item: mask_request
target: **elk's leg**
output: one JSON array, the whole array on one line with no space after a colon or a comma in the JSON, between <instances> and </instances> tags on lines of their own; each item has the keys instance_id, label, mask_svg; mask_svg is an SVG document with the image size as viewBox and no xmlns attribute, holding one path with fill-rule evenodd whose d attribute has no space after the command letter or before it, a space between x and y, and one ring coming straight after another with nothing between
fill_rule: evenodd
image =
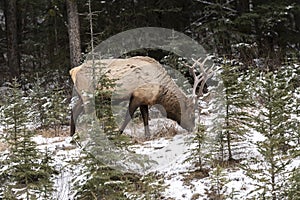
<instances>
[{"instance_id":1,"label":"elk's leg","mask_svg":"<svg viewBox=\"0 0 300 200\"><path fill-rule=\"evenodd\" d=\"M73 136L75 133L76 129L75 122L73 114L73 110L71 110L71 114L70 125L70 136Z\"/></svg>"},{"instance_id":2,"label":"elk's leg","mask_svg":"<svg viewBox=\"0 0 300 200\"><path fill-rule=\"evenodd\" d=\"M75 134L76 128L76 122L78 118L79 115L83 112L82 99L80 98L76 103L74 106L71 110L71 114L70 129L70 136L73 136Z\"/></svg>"},{"instance_id":3,"label":"elk's leg","mask_svg":"<svg viewBox=\"0 0 300 200\"><path fill-rule=\"evenodd\" d=\"M133 117L134 115L134 113L139 106L137 101L135 97L133 95L130 99L129 105L128 109L126 113L125 119L119 131L120 131L120 134L122 134L128 124Z\"/></svg>"},{"instance_id":4,"label":"elk's leg","mask_svg":"<svg viewBox=\"0 0 300 200\"><path fill-rule=\"evenodd\" d=\"M146 138L150 138L150 133L149 126L148 121L149 123L149 112L148 105L142 105L141 104L140 109L142 115L144 126L145 132L145 136Z\"/></svg>"}]
</instances>

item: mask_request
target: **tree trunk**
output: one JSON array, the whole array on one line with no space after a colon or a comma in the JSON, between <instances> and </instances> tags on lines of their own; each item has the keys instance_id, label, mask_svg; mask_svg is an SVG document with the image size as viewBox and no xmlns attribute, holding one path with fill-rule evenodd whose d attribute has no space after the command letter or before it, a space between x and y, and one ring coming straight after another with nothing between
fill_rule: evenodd
<instances>
[{"instance_id":1,"label":"tree trunk","mask_svg":"<svg viewBox=\"0 0 300 200\"><path fill-rule=\"evenodd\" d=\"M17 31L17 27L16 6L16 0L6 0L5 3L5 22L6 26L7 42L7 57L10 76L12 78L14 77L19 76L20 70L20 64L18 46Z\"/></svg>"},{"instance_id":2,"label":"tree trunk","mask_svg":"<svg viewBox=\"0 0 300 200\"><path fill-rule=\"evenodd\" d=\"M67 9L68 19L68 26L69 40L70 56L70 60L71 68L78 66L80 64L81 54L80 34L79 22L77 5L76 0L66 0Z\"/></svg>"},{"instance_id":3,"label":"tree trunk","mask_svg":"<svg viewBox=\"0 0 300 200\"><path fill-rule=\"evenodd\" d=\"M71 68L78 66L79 66L81 57L81 51L80 32L79 21L77 5L76 0L66 0L67 11L68 19L68 28L69 40L70 56L70 60ZM77 116L73 116L73 114L78 115L78 113L73 113L73 109L72 108L71 112L70 131L72 136L75 132L75 124ZM73 108L76 109L76 108L77 107Z\"/></svg>"},{"instance_id":4,"label":"tree trunk","mask_svg":"<svg viewBox=\"0 0 300 200\"><path fill-rule=\"evenodd\" d=\"M236 3L236 7L239 14L242 14L250 11L250 4L249 0L237 0Z\"/></svg>"}]
</instances>

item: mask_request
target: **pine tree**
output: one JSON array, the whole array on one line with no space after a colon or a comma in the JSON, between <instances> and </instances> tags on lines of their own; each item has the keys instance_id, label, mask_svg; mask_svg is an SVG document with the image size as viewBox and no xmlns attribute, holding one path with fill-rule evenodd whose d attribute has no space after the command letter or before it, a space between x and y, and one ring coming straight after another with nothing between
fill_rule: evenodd
<instances>
[{"instance_id":1,"label":"pine tree","mask_svg":"<svg viewBox=\"0 0 300 200\"><path fill-rule=\"evenodd\" d=\"M238 142L242 141L246 132L245 127L249 120L246 112L245 111L251 104L247 87L247 81L244 75L239 73L239 66L235 65L223 64L221 70L219 77L219 85L212 89L212 91L215 95L215 99L211 103L213 106L214 120L213 127L211 127L210 131L214 132L215 138L215 147L219 149L219 157L215 158L224 161L225 157L229 161L234 161L233 151L240 148Z\"/></svg>"},{"instance_id":2,"label":"pine tree","mask_svg":"<svg viewBox=\"0 0 300 200\"><path fill-rule=\"evenodd\" d=\"M35 112L35 116L38 122L36 123L41 124L41 128L47 128L49 133L51 129L55 136L57 136L61 133L63 125L67 123L67 114L68 106L67 101L68 101L65 93L66 89L65 83L61 83L60 75L61 76L60 72L57 70L53 72L47 72L53 76L51 78L45 77L37 77L31 94L32 102L34 106L33 108Z\"/></svg>"},{"instance_id":3,"label":"pine tree","mask_svg":"<svg viewBox=\"0 0 300 200\"><path fill-rule=\"evenodd\" d=\"M4 108L4 112L6 128L5 133L7 134L6 141L9 145L9 151L6 162L7 168L5 172L9 178L6 182L5 194L6 198L14 196L12 199L21 197L25 199L31 199L38 198L41 193L42 183L49 186L49 192L51 192L52 182L50 177L54 170L49 170L53 168L47 163L41 164L42 156L37 148L37 144L31 139L35 135L34 131L29 129L29 127L31 120L30 102L28 98L24 96L23 92L20 90L20 86L15 79L11 86L11 92L6 107ZM51 193L46 195L50 197ZM47 171L43 169L47 167Z\"/></svg>"},{"instance_id":4,"label":"pine tree","mask_svg":"<svg viewBox=\"0 0 300 200\"><path fill-rule=\"evenodd\" d=\"M83 150L83 156L75 163L80 164L84 164L83 168L79 174L80 180L75 178L73 182L75 186L74 188L77 192L75 194L75 199L127 199L124 192L131 193L138 197L145 195L151 197L159 196L160 186L153 184L154 179L149 180L149 176L141 177L140 175L133 173L131 167L137 164L141 167L147 166L147 160L141 156L136 155L127 151L127 148L131 141L129 137L125 135L120 135L112 112L110 99L112 95L111 92L111 88L115 85L113 80L108 79L106 75L101 75L96 82L98 87L95 93L95 106L97 118L88 123L85 130L87 137L81 138L83 144L87 141L89 141ZM142 194L136 191L136 184L140 184L140 187L144 187L149 188Z\"/></svg>"},{"instance_id":5,"label":"pine tree","mask_svg":"<svg viewBox=\"0 0 300 200\"><path fill-rule=\"evenodd\" d=\"M64 92L63 88L60 88L58 84L58 82L56 86L55 84L55 87L51 92L49 100L50 105L49 103L48 112L49 112L48 115L47 122L50 128L51 126L54 130L55 135L57 136L61 133L62 129L62 125L65 123L67 114L66 110L68 110L67 105L67 100L64 94Z\"/></svg>"},{"instance_id":6,"label":"pine tree","mask_svg":"<svg viewBox=\"0 0 300 200\"><path fill-rule=\"evenodd\" d=\"M25 106L27 104L23 105L24 100L26 103L26 99L23 97L23 93L20 89L20 85L15 78L12 83L10 85L11 89L8 95L9 95L7 99L6 105L4 105L3 111L4 117L3 122L2 122L6 128L4 131L8 136L11 139L7 142L12 148L16 149L17 142L20 136L18 133L22 132L24 128L24 124L31 121L28 118L28 113Z\"/></svg>"},{"instance_id":7,"label":"pine tree","mask_svg":"<svg viewBox=\"0 0 300 200\"><path fill-rule=\"evenodd\" d=\"M217 165L210 174L209 178L210 180L210 188L205 190L207 191L205 192L209 199L215 199L222 200L227 199L227 194L226 196L227 189L225 185L228 183L228 180L221 166Z\"/></svg>"},{"instance_id":8,"label":"pine tree","mask_svg":"<svg viewBox=\"0 0 300 200\"><path fill-rule=\"evenodd\" d=\"M223 93L223 85L221 77L221 70L216 70L216 74L213 78L217 83L217 85L213 86L210 87L211 92L210 92L213 97L214 95L214 98L209 102L209 106L208 106L210 110L212 120L214 123L208 126L207 132L209 136L207 137L210 138L208 142L210 145L210 153L209 157L213 160L221 160L222 163L225 159L225 154L224 156L225 149L224 144L225 144L223 131L222 124L224 123L223 110L224 106L223 99L222 91Z\"/></svg>"},{"instance_id":9,"label":"pine tree","mask_svg":"<svg viewBox=\"0 0 300 200\"><path fill-rule=\"evenodd\" d=\"M287 188L287 195L288 199L295 200L299 200L300 198L300 168L298 167L292 172L290 177L288 181Z\"/></svg>"},{"instance_id":10,"label":"pine tree","mask_svg":"<svg viewBox=\"0 0 300 200\"><path fill-rule=\"evenodd\" d=\"M31 107L34 122L36 128L48 129L48 133L52 129L56 136L60 134L63 124L66 124L67 114L66 110L68 110L67 99L65 93L65 89L64 84L60 83L59 76L61 76L57 70L53 72L49 72L46 74L52 74L51 78L43 76L36 74L32 87L29 93L29 97L31 101L32 109Z\"/></svg>"},{"instance_id":11,"label":"pine tree","mask_svg":"<svg viewBox=\"0 0 300 200\"><path fill-rule=\"evenodd\" d=\"M57 172L54 166L54 161L52 157L52 153L49 151L47 147L41 153L40 157L41 160L39 164L39 170L43 177L43 178L39 180L40 187L39 191L40 191L39 197L40 197L43 199L52 199L53 197L54 188L53 185L53 180L52 178L53 174L57 174Z\"/></svg>"},{"instance_id":12,"label":"pine tree","mask_svg":"<svg viewBox=\"0 0 300 200\"><path fill-rule=\"evenodd\" d=\"M116 130L117 130L115 121L112 114L110 101L111 93L109 89L114 86L113 80L108 79L105 75L98 77L93 80L99 79L96 84L100 87L95 92L95 107L97 119L86 119L90 120L87 127L84 128L88 130L85 138L79 138L83 141L87 139L90 140L89 144L83 150L83 156L75 164L85 163L80 172L81 181L75 178L73 182L75 186L74 189L76 190L75 197L77 199L125 199L123 192L127 185L127 182L122 179L123 173L109 166L110 160L114 160L116 156L114 152L109 150L112 145L108 139L109 138L112 140L117 138Z\"/></svg>"},{"instance_id":13,"label":"pine tree","mask_svg":"<svg viewBox=\"0 0 300 200\"><path fill-rule=\"evenodd\" d=\"M161 193L164 189L163 184L163 178L156 174L150 174L142 176L142 175L134 173L123 172L116 169L112 168L98 160L94 155L84 150L82 157L78 160L77 164L81 163L81 170L76 178L73 180L75 195L74 194L75 199L88 199L86 200L95 199L112 199L110 200L119 199L127 199L131 197L130 199L161 199Z\"/></svg>"},{"instance_id":14,"label":"pine tree","mask_svg":"<svg viewBox=\"0 0 300 200\"><path fill-rule=\"evenodd\" d=\"M295 135L294 133L295 142L297 145L298 147L300 144L300 127L299 129L300 125L300 87L298 87L294 93L295 98L293 99L295 100L294 105L294 113L293 111L295 118L293 119L294 123L294 127L295 127L294 131Z\"/></svg>"},{"instance_id":15,"label":"pine tree","mask_svg":"<svg viewBox=\"0 0 300 200\"><path fill-rule=\"evenodd\" d=\"M98 83L98 87L96 91L95 98L95 104L96 114L102 123L101 126L102 126L105 133L107 132L109 136L110 135L116 135L116 130L117 132L115 120L113 117L113 114L111 108L111 99L112 93L111 91L115 86L114 80L110 80L105 74L100 77L99 78Z\"/></svg>"},{"instance_id":16,"label":"pine tree","mask_svg":"<svg viewBox=\"0 0 300 200\"><path fill-rule=\"evenodd\" d=\"M289 153L289 142L291 138L289 131L293 128L293 124L290 119L292 110L290 109L291 97L292 93L290 89L289 77L283 68L282 71L274 72L265 72L260 74L255 81L255 94L259 100L258 105L255 109L258 110L258 113L253 112L251 117L254 123L252 123L254 130L261 134L263 136L263 140L258 142L255 144L259 153L259 155L243 166L249 177L257 181L253 195L258 198L269 198L274 200L283 198L285 194L285 187L288 175L288 170L285 168L292 162L292 157Z\"/></svg>"},{"instance_id":17,"label":"pine tree","mask_svg":"<svg viewBox=\"0 0 300 200\"><path fill-rule=\"evenodd\" d=\"M292 111L291 122L293 123L293 127L290 131L289 135L291 136L291 140L293 143L292 145L290 141L290 144L295 147L300 146L300 87L299 83L300 71L298 64L294 64L294 66L286 66L286 73L288 73L284 76L288 77L288 81L289 81L291 86L290 89L292 93L291 101L289 105L289 109ZM299 148L297 152L296 150L294 154L299 155Z\"/></svg>"},{"instance_id":18,"label":"pine tree","mask_svg":"<svg viewBox=\"0 0 300 200\"><path fill-rule=\"evenodd\" d=\"M124 175L120 172L102 163L94 156L90 152L85 152L83 156L78 163L82 162L84 165L81 170L80 175L80 179L73 179L74 187L76 191L75 195L75 199L84 199L88 200L93 199L97 200L98 199L125 199L123 191L128 185L122 178Z\"/></svg>"},{"instance_id":19,"label":"pine tree","mask_svg":"<svg viewBox=\"0 0 300 200\"><path fill-rule=\"evenodd\" d=\"M203 37L201 43L205 44L207 49L212 49L220 55L227 55L231 53L231 49L230 44L234 43L239 36L236 31L233 31L233 20L236 14L233 2L217 1L202 1L205 7L205 8L201 13L198 19L197 18L197 23L193 23L191 27L197 30L197 32L202 33Z\"/></svg>"},{"instance_id":20,"label":"pine tree","mask_svg":"<svg viewBox=\"0 0 300 200\"><path fill-rule=\"evenodd\" d=\"M50 90L45 89L45 77L41 77L37 74L34 81L30 94L31 104L32 102L32 107L34 110L35 119L34 120L35 124L37 124L37 128L48 128L46 122L48 117L47 115L48 113L46 108L48 107L46 103L47 103L49 95L48 92Z\"/></svg>"},{"instance_id":21,"label":"pine tree","mask_svg":"<svg viewBox=\"0 0 300 200\"><path fill-rule=\"evenodd\" d=\"M206 150L205 142L207 141L206 134L206 129L205 125L199 124L196 131L195 132L195 136L193 139L192 144L196 146L189 150L190 155L189 156L185 161L186 162L190 162L200 169L200 171L203 171L206 160L207 162L208 156L208 152L204 151Z\"/></svg>"},{"instance_id":22,"label":"pine tree","mask_svg":"<svg viewBox=\"0 0 300 200\"><path fill-rule=\"evenodd\" d=\"M126 159L121 151L126 151L128 137L118 134L115 120L112 114L110 101L111 93L109 89L114 85L113 80L109 79L104 75L99 78L98 83L99 87L95 94L95 101L97 118L97 122L90 122L88 127L84 129L88 129L87 134L87 138L79 138L84 141L86 139L90 141L83 151L83 156L78 160L77 164L84 163L83 168L79 174L80 180L75 178L73 182L75 186L74 188L77 192L75 194L75 199L126 199L124 192L134 186L134 184L126 179L138 179L135 174L128 174L120 171L124 169L116 164L120 159Z\"/></svg>"},{"instance_id":23,"label":"pine tree","mask_svg":"<svg viewBox=\"0 0 300 200\"><path fill-rule=\"evenodd\" d=\"M130 172L131 169L118 166L118 162L121 160L126 164L128 158L126 158L122 151L126 151L119 148L125 145L117 143L115 147L109 142L118 141L118 139L108 140L106 134L104 134L101 126L97 126L91 129L93 133L89 132L90 142L88 146L82 151L82 157L75 161L75 164L81 166L81 170L74 180L73 179L75 194L75 199L127 199L126 194L130 194L136 197L140 197L147 194L150 197L157 196L161 187L154 184L150 180L135 173ZM137 190L142 187L150 190L143 190L143 194ZM136 160L132 160L133 162L137 162ZM115 151L117 147L119 150Z\"/></svg>"}]
</instances>

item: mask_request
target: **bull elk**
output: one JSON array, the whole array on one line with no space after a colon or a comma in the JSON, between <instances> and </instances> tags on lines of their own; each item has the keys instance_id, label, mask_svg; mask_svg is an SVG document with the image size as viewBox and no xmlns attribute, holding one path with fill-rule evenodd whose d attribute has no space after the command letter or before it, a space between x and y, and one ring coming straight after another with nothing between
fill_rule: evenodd
<instances>
[{"instance_id":1,"label":"bull elk","mask_svg":"<svg viewBox=\"0 0 300 200\"><path fill-rule=\"evenodd\" d=\"M195 127L194 105L195 105L192 98L188 98L185 94L176 84L173 80L167 73L160 63L149 57L136 56L131 58L123 59L106 59L94 61L95 62L89 61L81 65L70 70L70 74L74 83L75 89L79 95L80 99L72 109L71 124L71 137L75 132L75 123L80 113L81 112L86 109L83 105L87 102L87 98L84 92L93 92L93 81L92 74L104 74L110 79L115 79L115 84L114 93L116 93L118 100L129 100L129 104L124 121L119 130L122 133L132 118L135 112L139 107L141 112L145 130L145 136L149 138L150 134L148 125L149 115L149 106L158 104L162 106L166 114L166 117L175 121L182 127L187 130L191 130Z\"/></svg>"}]
</instances>

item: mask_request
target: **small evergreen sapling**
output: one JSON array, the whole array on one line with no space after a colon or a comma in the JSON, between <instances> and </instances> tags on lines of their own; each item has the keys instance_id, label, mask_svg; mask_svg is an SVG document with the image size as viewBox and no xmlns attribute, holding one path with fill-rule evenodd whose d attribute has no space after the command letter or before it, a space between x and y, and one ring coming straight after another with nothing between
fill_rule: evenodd
<instances>
[{"instance_id":1,"label":"small evergreen sapling","mask_svg":"<svg viewBox=\"0 0 300 200\"><path fill-rule=\"evenodd\" d=\"M80 199L127 199L126 194L133 194L138 196L147 195L150 197L158 196L157 192L161 185L151 185L152 183L147 182L147 177L140 183L141 187L147 187L151 191L143 191L143 194L136 194L137 190L136 182L137 182L142 178L138 175L133 173L126 173L120 170L115 162L127 163L127 159L135 158L130 156L127 158L127 153L123 153L128 145L128 137L118 134L118 130L111 109L110 99L112 94L110 89L114 86L114 81L107 78L108 77L104 75L99 78L95 95L95 106L97 118L96 120L89 123L85 129L88 133L87 139L90 143L83 150L83 156L76 163L82 165L82 169L77 176L81 179L76 178L73 180L75 193L75 198ZM132 169L128 169L129 172ZM154 192L154 187L156 191Z\"/></svg>"},{"instance_id":2,"label":"small evergreen sapling","mask_svg":"<svg viewBox=\"0 0 300 200\"><path fill-rule=\"evenodd\" d=\"M287 183L289 170L286 168L292 161L293 156L289 152L289 142L292 136L288 133L293 129L293 124L290 119L292 110L290 109L291 95L289 78L283 68L281 71L273 72L265 72L260 74L257 78L255 82L256 87L253 89L259 100L257 110L258 110L258 114L252 113L251 117L253 121L252 128L263 136L263 139L255 144L259 154L244 165L242 167L246 172L247 176L256 181L255 188L251 193L257 198L269 198L274 200L284 198L286 191L286 187L284 187Z\"/></svg>"},{"instance_id":3,"label":"small evergreen sapling","mask_svg":"<svg viewBox=\"0 0 300 200\"><path fill-rule=\"evenodd\" d=\"M110 101L111 93L109 89L114 86L113 81L108 79L105 75L100 77L97 85L98 87L95 94L95 104L96 114L98 119L93 120L99 120L99 124L94 122L89 123L91 127L88 128L88 134L91 141L88 146L88 149L83 149L83 156L78 160L77 164L84 163L80 172L81 181L75 178L73 182L75 186L74 189L76 190L75 197L81 199L125 199L123 192L128 184L122 178L123 174L119 171L110 167L101 160L99 160L97 156L106 160L114 159L115 154L108 149L111 145L107 139L108 138L114 141L118 136L116 133L116 124L112 114Z\"/></svg>"},{"instance_id":4,"label":"small evergreen sapling","mask_svg":"<svg viewBox=\"0 0 300 200\"><path fill-rule=\"evenodd\" d=\"M6 162L7 168L4 172L10 177L6 181L6 185L4 194L6 198L11 198L12 195L15 198L34 199L40 197L43 186L42 183L47 183L49 186L49 192L51 192L52 182L50 178L53 172L47 164L41 164L42 156L37 148L37 144L31 139L36 133L30 129L31 116L30 103L29 99L25 97L16 79L14 80L11 86L11 92L4 109L5 123L7 128L3 131L7 134L6 141L9 145L9 150ZM47 165L47 170L42 169ZM51 194L46 196L51 196Z\"/></svg>"},{"instance_id":5,"label":"small evergreen sapling","mask_svg":"<svg viewBox=\"0 0 300 200\"><path fill-rule=\"evenodd\" d=\"M68 110L67 104L67 100L64 94L64 93L63 89L57 86L55 86L51 92L50 95L49 99L50 99L48 110L48 117L47 122L48 126L53 128L54 130L55 136L57 136L61 133L62 129L62 125L65 124L67 113L66 111Z\"/></svg>"},{"instance_id":6,"label":"small evergreen sapling","mask_svg":"<svg viewBox=\"0 0 300 200\"><path fill-rule=\"evenodd\" d=\"M49 133L52 128L54 133L57 137L61 133L63 124L66 124L67 120L67 113L68 107L66 95L65 93L66 89L60 81L55 78L41 77L37 75L34 81L33 86L29 93L32 105L32 110L34 117L34 121L37 128L47 129ZM49 72L53 77L60 76L57 71L53 72Z\"/></svg>"},{"instance_id":7,"label":"small evergreen sapling","mask_svg":"<svg viewBox=\"0 0 300 200\"><path fill-rule=\"evenodd\" d=\"M244 74L239 73L239 66L235 65L230 65L228 62L222 65L217 77L219 82L219 83L216 87L212 88L212 92L215 94L215 98L211 103L213 107L212 111L211 111L214 116L213 122L213 126L209 130L209 132L213 132L215 136L215 140L212 145L215 150L216 148L215 159L221 160L222 162L226 159L229 161L234 161L233 151L242 148L239 146L239 142L243 141L246 132L245 127L249 120L247 115L248 115L245 111L251 104L247 87L248 83Z\"/></svg>"},{"instance_id":8,"label":"small evergreen sapling","mask_svg":"<svg viewBox=\"0 0 300 200\"><path fill-rule=\"evenodd\" d=\"M46 122L48 117L47 114L48 114L47 107L45 106L48 100L49 96L48 91L50 90L45 89L45 81L46 81L44 77L41 77L37 74L34 81L30 94L31 104L32 102L32 108L34 111L34 121L36 125L37 128L48 128Z\"/></svg>"},{"instance_id":9,"label":"small evergreen sapling","mask_svg":"<svg viewBox=\"0 0 300 200\"><path fill-rule=\"evenodd\" d=\"M84 199L88 200L93 199L97 200L98 199L126 199L122 191L129 185L120 177L124 176L119 172L102 163L94 156L88 152L84 152L83 156L78 160L78 164L80 163L84 163L84 166L81 167L80 175L80 179L73 179L74 186L75 192L76 190L75 197L77 199Z\"/></svg>"},{"instance_id":10,"label":"small evergreen sapling","mask_svg":"<svg viewBox=\"0 0 300 200\"><path fill-rule=\"evenodd\" d=\"M300 168L298 167L295 169L294 169L288 181L287 190L287 195L288 199L295 200L300 200Z\"/></svg>"},{"instance_id":11,"label":"small evergreen sapling","mask_svg":"<svg viewBox=\"0 0 300 200\"><path fill-rule=\"evenodd\" d=\"M205 193L209 199L214 199L223 200L227 199L227 194L226 196L227 188L225 185L229 182L221 166L219 165L217 165L210 174L209 178L210 180L210 188L208 189L206 189Z\"/></svg>"},{"instance_id":12,"label":"small evergreen sapling","mask_svg":"<svg viewBox=\"0 0 300 200\"><path fill-rule=\"evenodd\" d=\"M202 171L208 156L209 155L206 155L209 153L204 151L208 149L205 148L205 143L207 140L206 136L205 125L199 124L198 126L197 124L197 129L195 132L195 136L192 142L193 145L195 145L195 147L189 150L190 152L189 158L184 161L193 163L196 167L199 167L199 170Z\"/></svg>"}]
</instances>

